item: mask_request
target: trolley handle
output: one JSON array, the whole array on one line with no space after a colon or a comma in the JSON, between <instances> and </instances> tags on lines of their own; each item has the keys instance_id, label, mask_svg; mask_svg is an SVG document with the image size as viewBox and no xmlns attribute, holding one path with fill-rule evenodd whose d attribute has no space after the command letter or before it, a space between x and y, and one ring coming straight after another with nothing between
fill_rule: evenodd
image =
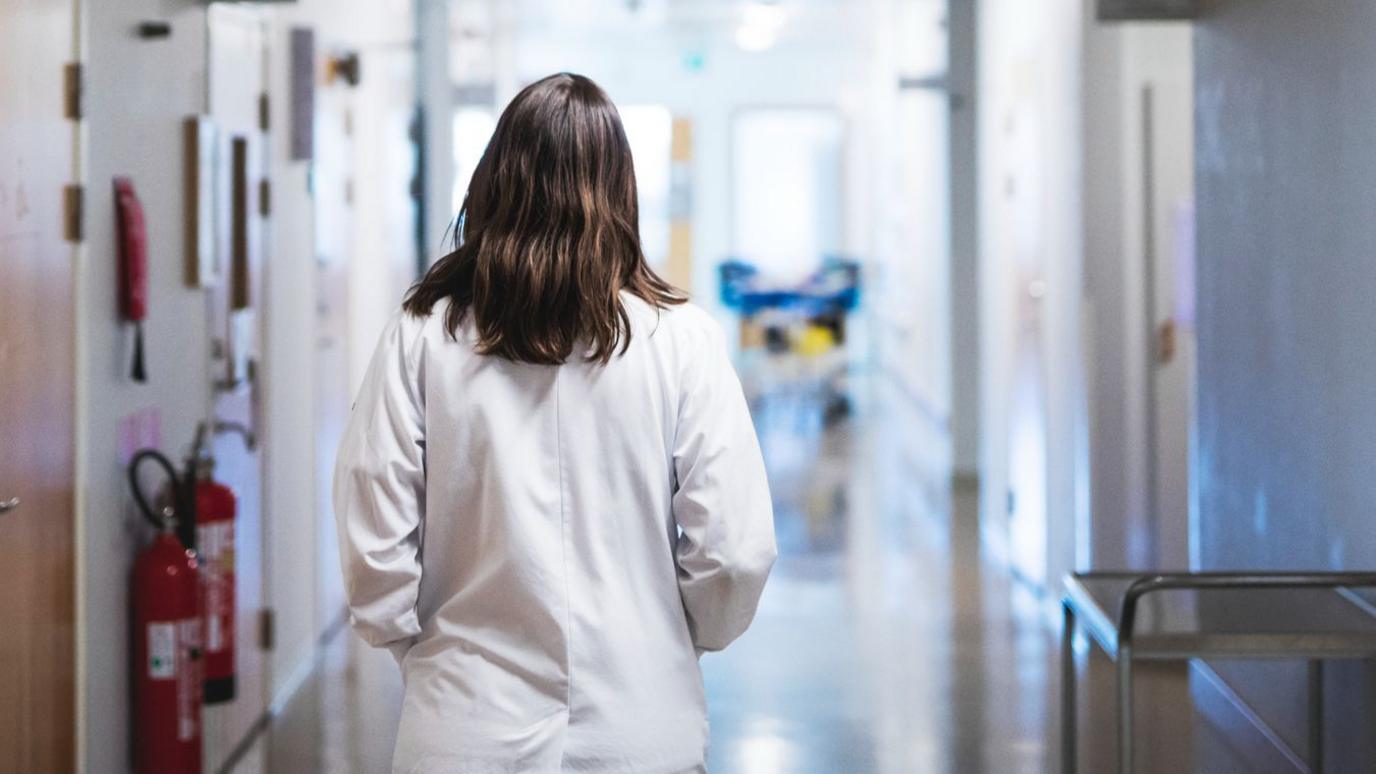
<instances>
[{"instance_id":1,"label":"trolley handle","mask_svg":"<svg viewBox=\"0 0 1376 774\"><path fill-rule=\"evenodd\" d=\"M1133 582L1124 594L1120 607L1118 640L1120 644L1131 644L1136 620L1136 613L1139 599L1151 593L1166 590L1190 589L1198 590L1235 589L1280 589L1363 587L1376 587L1376 573L1342 572L1307 573L1285 572L1202 572L1146 575Z\"/></svg>"}]
</instances>

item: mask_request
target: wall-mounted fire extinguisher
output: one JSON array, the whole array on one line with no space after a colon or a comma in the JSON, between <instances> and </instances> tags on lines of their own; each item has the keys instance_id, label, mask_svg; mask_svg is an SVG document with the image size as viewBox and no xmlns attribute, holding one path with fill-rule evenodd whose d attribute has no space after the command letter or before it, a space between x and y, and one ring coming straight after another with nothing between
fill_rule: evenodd
<instances>
[{"instance_id":1,"label":"wall-mounted fire extinguisher","mask_svg":"<svg viewBox=\"0 0 1376 774\"><path fill-rule=\"evenodd\" d=\"M202 739L201 710L203 693L201 581L195 552L180 541L173 530L179 507L186 504L185 490L170 460L154 450L144 450L135 455L129 465L129 478L137 505L159 532L153 543L137 557L132 576L135 718L135 757L138 774L199 774L202 769ZM157 463L168 474L169 505L161 515L152 510L138 483L139 466L150 461Z\"/></svg>"},{"instance_id":2,"label":"wall-mounted fire extinguisher","mask_svg":"<svg viewBox=\"0 0 1376 774\"><path fill-rule=\"evenodd\" d=\"M213 479L215 462L206 445L207 428L203 423L198 430L188 474L190 485L194 487L197 545L203 582L205 609L205 697L207 704L231 701L236 695L235 643L236 591L235 560L235 526L237 503L233 490Z\"/></svg>"}]
</instances>

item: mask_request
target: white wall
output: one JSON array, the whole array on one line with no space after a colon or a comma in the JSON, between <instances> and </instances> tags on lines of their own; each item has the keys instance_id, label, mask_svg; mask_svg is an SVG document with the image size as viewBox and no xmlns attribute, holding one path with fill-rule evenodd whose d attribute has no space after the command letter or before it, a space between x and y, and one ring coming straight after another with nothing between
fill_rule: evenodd
<instances>
[{"instance_id":1,"label":"white wall","mask_svg":"<svg viewBox=\"0 0 1376 774\"><path fill-rule=\"evenodd\" d=\"M1251 0L1211 4L1195 27L1196 156L1199 266L1198 534L1201 569L1287 569L1364 571L1376 564L1376 538L1371 513L1376 494L1376 412L1371 411L1376 362L1372 245L1376 243L1376 121L1376 5L1366 0ZM1376 770L1376 738L1370 731L1376 707L1376 679L1368 662L1331 662L1327 670L1326 771L1351 772ZM1309 732L1295 699L1306 694L1304 664L1262 665L1241 663L1214 666L1275 736L1303 753ZM1229 728L1228 743L1249 747L1244 723Z\"/></svg>"},{"instance_id":2,"label":"white wall","mask_svg":"<svg viewBox=\"0 0 1376 774\"><path fill-rule=\"evenodd\" d=\"M1081 184L1080 69L1083 9L1081 0L1056 0L1034 4L1016 0L987 0L979 6L980 279L981 433L981 521L989 547L1035 584L1055 585L1074 560L1077 490L1084 472L1077 459L1077 440L1083 419L1081 344Z\"/></svg>"},{"instance_id":3,"label":"white wall","mask_svg":"<svg viewBox=\"0 0 1376 774\"><path fill-rule=\"evenodd\" d=\"M147 532L133 512L124 477L122 444L157 445L178 458L186 452L197 423L212 413L211 339L219 336L205 291L184 286L182 120L208 111L206 5L190 0L128 0L82 4L86 69L85 163L82 173L88 185L86 239L78 276L78 410L83 429L77 448L82 568L78 628L80 742L83 771L122 771L128 759L128 570ZM223 755L243 731L237 719L254 716L310 662L321 626L339 615L338 587L320 587L334 553L320 548L334 532L321 518L320 486L334 455L320 454L316 442L316 236L307 163L287 161L286 29L297 23L317 27L317 58L351 48L363 51L365 87L356 101L357 155L349 161L359 211L371 215L348 223L349 266L367 290L346 298L359 350L370 352L382 320L397 306L415 260L404 186L411 172L405 150L406 119L396 109L411 98L410 5L404 1L342 3L323 1L238 10L267 20L267 62L244 61L242 73L254 89L266 64L273 120L269 141L273 210L268 229L259 322L263 327L260 441L264 458L261 501L244 505L262 512L266 533L248 538L267 550L239 581L278 610L277 645L266 669L243 669L244 697L233 706L234 724L215 721L211 757ZM134 176L148 218L151 306L145 332L150 380L143 386L128 380L131 333L116 321L115 234L109 179L118 173ZM168 20L174 32L165 40L140 40L133 31L144 20ZM258 621L250 614L238 621L251 642ZM345 402L352 388L345 372L334 397ZM229 717L221 707L210 717ZM350 340L335 344L351 352Z\"/></svg>"},{"instance_id":4,"label":"white wall","mask_svg":"<svg viewBox=\"0 0 1376 774\"><path fill-rule=\"evenodd\" d=\"M341 584L330 505L326 498L338 428L319 426L324 418L336 425L341 415L316 404L321 401L348 404L387 317L396 309L415 266L407 186L413 171L406 134L414 91L411 40L413 28L410 4L404 0L377 3L360 0L343 9L337 0L303 0L273 13L269 60L273 105L273 259L267 264L264 322L271 333L264 362L265 461L269 559L267 584L278 622L271 685L274 696L290 689L311 663L319 632L343 613ZM291 98L288 80L290 31L294 26L314 29L317 60L317 121L331 123L348 137L341 153L332 153L323 127L317 134L315 161L291 161L287 140ZM324 61L350 52L360 54L362 81L356 88L324 75ZM344 306L345 340L324 340L318 312L326 304ZM347 265L347 293L320 284L321 260ZM345 201L350 209L323 225L332 232L321 234L316 224L317 201ZM319 372L321 346L347 352L345 374ZM405 222L397 229L395 212L400 205Z\"/></svg>"},{"instance_id":5,"label":"white wall","mask_svg":"<svg viewBox=\"0 0 1376 774\"><path fill-rule=\"evenodd\" d=\"M265 267L263 323L269 331L263 354L263 402L265 482L264 501L270 550L265 582L275 610L277 647L272 655L271 692L277 695L301 664L308 663L316 635L314 570L317 533L312 516L317 506L314 480L316 452L314 351L317 344L314 242L314 221L308 184L309 164L289 160L290 91L288 82L290 19L285 14L274 17L269 25L267 66L273 122L270 145L274 211L270 228L270 259ZM291 17L301 12L292 7Z\"/></svg>"},{"instance_id":6,"label":"white wall","mask_svg":"<svg viewBox=\"0 0 1376 774\"><path fill-rule=\"evenodd\" d=\"M76 369L83 431L77 451L83 565L78 640L81 763L91 772L121 770L128 757L128 574L146 528L133 509L124 475L120 424L179 456L190 443L197 423L209 412L209 335L205 295L183 287L183 195L180 165L183 118L205 111L205 6L193 2L169 3L162 0L127 0L119 3L83 2L86 71L85 120L86 240L78 276L77 329L82 345ZM132 175L144 205L148 231L150 309L144 332L149 378L147 385L130 381L131 329L117 321L116 240L111 177ZM174 25L172 38L143 42L132 31L144 19L163 19Z\"/></svg>"},{"instance_id":7,"label":"white wall","mask_svg":"<svg viewBox=\"0 0 1376 774\"><path fill-rule=\"evenodd\" d=\"M869 225L874 229L873 271L866 291L874 326L875 364L927 430L944 442L953 434L954 379L952 374L953 336L952 166L952 99L944 80L948 70L948 47L945 3L925 0L878 3L872 32L873 54L869 65L870 97L862 128L871 166L869 204L873 209ZM924 79L935 81L927 88L900 88L900 80L917 81Z\"/></svg>"},{"instance_id":8,"label":"white wall","mask_svg":"<svg viewBox=\"0 0 1376 774\"><path fill-rule=\"evenodd\" d=\"M1100 24L1089 0L1059 0L1035 6L1011 0L988 0L980 6L980 288L982 520L990 546L1028 580L1055 592L1063 573L1075 567L1184 566L1187 556L1189 387L1192 340L1188 325L1181 325L1176 361L1161 367L1151 360L1153 325L1174 315L1177 213L1191 201L1190 31L1185 25ZM1152 197L1147 215L1143 97L1143 87L1152 87ZM1148 324L1148 267L1155 271L1155 320ZM1147 466L1155 447L1155 471Z\"/></svg>"},{"instance_id":9,"label":"white wall","mask_svg":"<svg viewBox=\"0 0 1376 774\"><path fill-rule=\"evenodd\" d=\"M455 40L451 30L450 0L416 0L415 28L417 71L417 91L422 105L421 126L424 137L425 168L422 175L425 207L423 212L424 232L421 237L427 266L445 254L451 249L445 238L453 217L450 194L454 186L452 165L453 153L452 139L453 83L450 64L451 48L464 45L464 40Z\"/></svg>"},{"instance_id":10,"label":"white wall","mask_svg":"<svg viewBox=\"0 0 1376 774\"><path fill-rule=\"evenodd\" d=\"M1191 320L1177 320L1177 354L1170 363L1158 363L1152 341L1158 324L1179 315L1175 270L1188 255L1177 255L1182 216L1193 204L1193 108L1191 30L1187 23L1091 24L1087 27L1085 86L1085 276L1089 391L1089 443L1092 471L1087 565L1097 568L1185 567L1188 562L1188 474L1189 392L1193 366L1193 333ZM1154 309L1149 309L1147 278L1154 271ZM1151 145L1145 139L1147 99L1151 105ZM1145 173L1149 153L1152 166L1150 179Z\"/></svg>"}]
</instances>

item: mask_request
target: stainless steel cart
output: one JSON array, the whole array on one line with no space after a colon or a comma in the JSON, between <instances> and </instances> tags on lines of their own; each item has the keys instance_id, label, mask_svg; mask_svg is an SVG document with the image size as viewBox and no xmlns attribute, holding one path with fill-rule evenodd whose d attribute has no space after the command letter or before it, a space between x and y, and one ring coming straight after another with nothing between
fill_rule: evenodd
<instances>
[{"instance_id":1,"label":"stainless steel cart","mask_svg":"<svg viewBox=\"0 0 1376 774\"><path fill-rule=\"evenodd\" d=\"M1354 589L1376 587L1376 573L1179 573L1159 574L1090 572L1068 575L1064 583L1062 662L1062 771L1071 774L1076 771L1076 673L1073 643L1077 622L1117 665L1118 760L1120 774L1131 774L1133 767L1133 668L1136 661L1152 660L1229 659L1292 659L1309 661L1309 769L1316 774L1323 772L1323 661L1330 659L1364 659L1376 657L1376 608Z\"/></svg>"}]
</instances>

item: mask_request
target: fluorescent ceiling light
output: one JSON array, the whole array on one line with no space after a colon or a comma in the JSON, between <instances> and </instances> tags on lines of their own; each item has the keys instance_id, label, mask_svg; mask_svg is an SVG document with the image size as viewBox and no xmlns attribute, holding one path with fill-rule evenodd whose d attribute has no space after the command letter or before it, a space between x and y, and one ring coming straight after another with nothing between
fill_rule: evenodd
<instances>
[{"instance_id":1,"label":"fluorescent ceiling light","mask_svg":"<svg viewBox=\"0 0 1376 774\"><path fill-rule=\"evenodd\" d=\"M735 33L735 41L739 48L748 52L759 52L767 50L777 43L779 32L786 19L786 11L779 2L757 2L748 2L742 10L742 21Z\"/></svg>"},{"instance_id":2,"label":"fluorescent ceiling light","mask_svg":"<svg viewBox=\"0 0 1376 774\"><path fill-rule=\"evenodd\" d=\"M735 32L735 42L740 49L749 52L760 52L765 51L773 47L777 41L777 31L771 28L742 25Z\"/></svg>"}]
</instances>

